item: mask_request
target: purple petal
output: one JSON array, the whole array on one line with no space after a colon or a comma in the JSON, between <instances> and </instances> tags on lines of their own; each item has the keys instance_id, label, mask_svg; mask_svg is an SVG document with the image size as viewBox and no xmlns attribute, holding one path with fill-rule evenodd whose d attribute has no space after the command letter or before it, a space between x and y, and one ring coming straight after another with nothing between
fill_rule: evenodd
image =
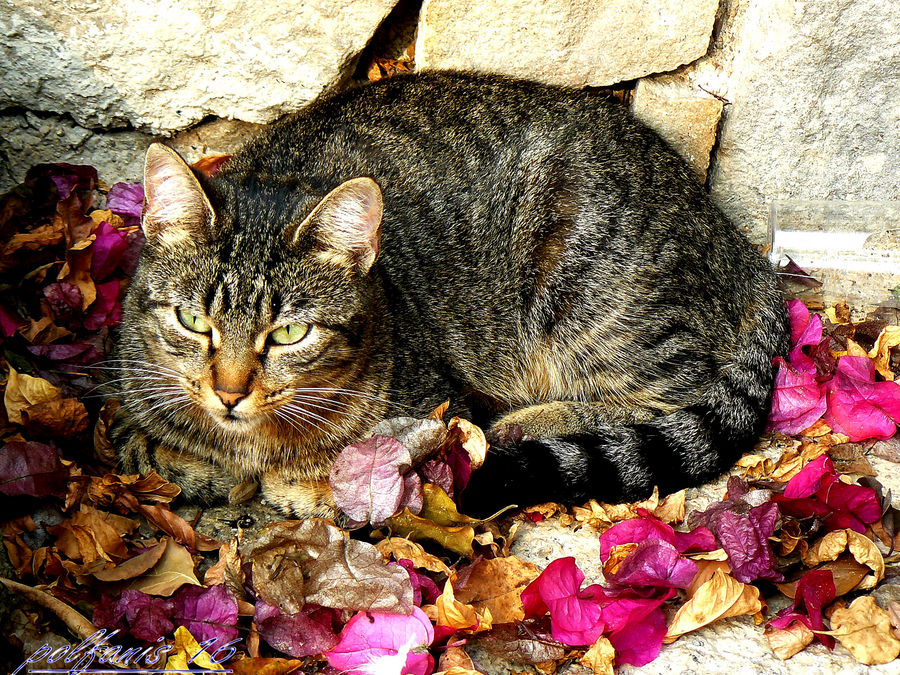
<instances>
[{"instance_id":1,"label":"purple petal","mask_svg":"<svg viewBox=\"0 0 900 675\"><path fill-rule=\"evenodd\" d=\"M113 184L107 196L106 208L122 218L127 226L139 225L144 199L144 191L141 184L120 183Z\"/></svg>"},{"instance_id":2,"label":"purple petal","mask_svg":"<svg viewBox=\"0 0 900 675\"><path fill-rule=\"evenodd\" d=\"M267 604L257 598L255 619L261 638L274 648L295 658L302 658L323 653L335 647L339 641L333 627L334 611L309 604L305 605L300 612L290 615L282 614L278 608Z\"/></svg>"},{"instance_id":3,"label":"purple petal","mask_svg":"<svg viewBox=\"0 0 900 675\"><path fill-rule=\"evenodd\" d=\"M213 638L219 639L218 644L223 644L237 638L238 605L234 597L223 583L207 588L189 584L181 587L172 598L176 622L188 629L199 642Z\"/></svg>"},{"instance_id":4,"label":"purple petal","mask_svg":"<svg viewBox=\"0 0 900 675\"><path fill-rule=\"evenodd\" d=\"M629 553L614 573L606 573L609 588L623 588L643 586L671 588L675 587L685 589L689 587L697 572L697 565L692 561L682 557L674 546L664 541L650 539L640 542L637 547Z\"/></svg>"},{"instance_id":5,"label":"purple petal","mask_svg":"<svg viewBox=\"0 0 900 675\"><path fill-rule=\"evenodd\" d=\"M775 503L768 502L750 509L748 515L744 516L728 511L721 513L716 524L716 534L729 558L729 565L735 578L743 583L749 583L757 579L765 579L773 581L782 581L784 576L778 571L777 562L767 539L773 534L778 516L778 509Z\"/></svg>"}]
</instances>

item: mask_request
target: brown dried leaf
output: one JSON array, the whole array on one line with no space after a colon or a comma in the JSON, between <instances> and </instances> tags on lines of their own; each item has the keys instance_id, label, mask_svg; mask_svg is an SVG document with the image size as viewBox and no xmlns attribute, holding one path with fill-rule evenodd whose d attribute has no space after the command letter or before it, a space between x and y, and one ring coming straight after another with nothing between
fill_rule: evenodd
<instances>
[{"instance_id":1,"label":"brown dried leaf","mask_svg":"<svg viewBox=\"0 0 900 675\"><path fill-rule=\"evenodd\" d=\"M900 345L900 326L894 325L889 325L884 328L878 336L873 347L868 354L869 358L873 360L877 371L886 380L894 380L894 374L890 367L891 355L890 353L891 349Z\"/></svg>"},{"instance_id":2,"label":"brown dried leaf","mask_svg":"<svg viewBox=\"0 0 900 675\"><path fill-rule=\"evenodd\" d=\"M796 620L786 629L779 629L767 626L765 630L765 635L775 655L782 660L786 660L804 649L814 641L816 635L804 624Z\"/></svg>"},{"instance_id":3,"label":"brown dried leaf","mask_svg":"<svg viewBox=\"0 0 900 675\"><path fill-rule=\"evenodd\" d=\"M860 563L870 568L872 572L861 581L857 588L863 590L872 588L885 577L885 562L881 553L872 541L865 536L849 529L832 531L810 546L803 558L803 562L809 567L814 567L824 562L836 560L842 554L847 551Z\"/></svg>"},{"instance_id":4,"label":"brown dried leaf","mask_svg":"<svg viewBox=\"0 0 900 675\"><path fill-rule=\"evenodd\" d=\"M169 509L168 505L154 504L138 504L137 509L150 523L172 537L180 543L192 549L202 551L209 551L216 550L221 546L220 542L195 531L189 523Z\"/></svg>"},{"instance_id":5,"label":"brown dried leaf","mask_svg":"<svg viewBox=\"0 0 900 675\"><path fill-rule=\"evenodd\" d=\"M851 473L866 476L875 476L877 475L865 455L865 452L860 444L854 443L841 444L836 445L828 449L828 454L833 461L836 470L840 473L846 474Z\"/></svg>"},{"instance_id":6,"label":"brown dried leaf","mask_svg":"<svg viewBox=\"0 0 900 675\"><path fill-rule=\"evenodd\" d=\"M594 675L614 675L615 650L608 639L601 636L579 660L580 663L593 671Z\"/></svg>"},{"instance_id":7,"label":"brown dried leaf","mask_svg":"<svg viewBox=\"0 0 900 675\"><path fill-rule=\"evenodd\" d=\"M82 402L75 398L63 398L46 401L28 406L21 410L22 423L33 436L71 439L82 435L87 431L89 424L88 411Z\"/></svg>"},{"instance_id":8,"label":"brown dried leaf","mask_svg":"<svg viewBox=\"0 0 900 675\"><path fill-rule=\"evenodd\" d=\"M147 572L157 564L164 554L170 539L165 537L161 542L142 553L120 564L113 567L95 571L92 575L100 581L105 582L121 581L137 577Z\"/></svg>"},{"instance_id":9,"label":"brown dried leaf","mask_svg":"<svg viewBox=\"0 0 900 675\"><path fill-rule=\"evenodd\" d=\"M755 614L763 608L759 598L759 591L756 587L739 582L719 569L712 578L699 587L693 596L677 612L670 625L664 643L670 643L686 633L706 625L716 620L747 614Z\"/></svg>"},{"instance_id":10,"label":"brown dried leaf","mask_svg":"<svg viewBox=\"0 0 900 675\"><path fill-rule=\"evenodd\" d=\"M4 395L4 403L9 421L18 424L23 424L22 411L30 406L55 400L61 398L61 391L45 379L18 373L11 365Z\"/></svg>"},{"instance_id":11,"label":"brown dried leaf","mask_svg":"<svg viewBox=\"0 0 900 675\"><path fill-rule=\"evenodd\" d=\"M93 434L94 450L96 456L107 465L114 466L117 464L117 458L116 451L112 444L109 440L107 434L109 428L112 423L113 418L121 403L115 399L107 399L101 408L95 425Z\"/></svg>"},{"instance_id":12,"label":"brown dried leaf","mask_svg":"<svg viewBox=\"0 0 900 675\"><path fill-rule=\"evenodd\" d=\"M864 596L856 599L848 607L835 610L831 616L832 630L830 634L837 638L853 655L861 663L868 665L884 664L892 661L900 655L900 640L892 634L889 614L879 607L872 596Z\"/></svg>"},{"instance_id":13,"label":"brown dried leaf","mask_svg":"<svg viewBox=\"0 0 900 675\"><path fill-rule=\"evenodd\" d=\"M566 656L566 647L552 640L549 634L541 635L521 624L499 624L489 632L468 642L475 645L496 657L505 659L513 663L526 664L536 664L560 660Z\"/></svg>"},{"instance_id":14,"label":"brown dried leaf","mask_svg":"<svg viewBox=\"0 0 900 675\"><path fill-rule=\"evenodd\" d=\"M186 584L201 585L194 572L194 562L189 551L171 539L167 538L166 546L162 556L157 564L144 575L134 580L129 584L128 588L141 591L150 595L169 596L182 586Z\"/></svg>"},{"instance_id":15,"label":"brown dried leaf","mask_svg":"<svg viewBox=\"0 0 900 675\"><path fill-rule=\"evenodd\" d=\"M523 620L524 616L521 594L525 587L540 575L540 569L532 563L524 561L514 556L504 558L482 559L474 564L464 584L456 589L456 597L460 602L471 605L477 611L489 610L494 623L506 623Z\"/></svg>"},{"instance_id":16,"label":"brown dried leaf","mask_svg":"<svg viewBox=\"0 0 900 675\"><path fill-rule=\"evenodd\" d=\"M437 669L438 673L442 672L446 674L449 672L459 673L461 675L472 672L476 672L474 664L472 660L462 647L456 646L451 646L446 649L440 657Z\"/></svg>"},{"instance_id":17,"label":"brown dried leaf","mask_svg":"<svg viewBox=\"0 0 900 675\"><path fill-rule=\"evenodd\" d=\"M450 576L450 569L441 559L427 552L417 543L401 537L388 537L376 543L376 547L386 560L392 559L397 560L405 559L410 560L415 566Z\"/></svg>"}]
</instances>

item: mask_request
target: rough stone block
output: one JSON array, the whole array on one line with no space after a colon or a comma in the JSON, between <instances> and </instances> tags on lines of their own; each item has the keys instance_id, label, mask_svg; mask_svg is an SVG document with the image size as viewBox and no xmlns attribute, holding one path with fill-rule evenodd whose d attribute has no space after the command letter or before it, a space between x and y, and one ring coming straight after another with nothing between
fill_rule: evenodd
<instances>
[{"instance_id":1,"label":"rough stone block","mask_svg":"<svg viewBox=\"0 0 900 675\"><path fill-rule=\"evenodd\" d=\"M597 2L593 0L498 0L494 2L471 2L467 0L425 0L422 8L416 51L417 65L421 68L446 68L494 72L547 82L576 86L604 86L674 69L703 55L707 50L719 0L665 0L643 3L624 0Z\"/></svg>"},{"instance_id":2,"label":"rough stone block","mask_svg":"<svg viewBox=\"0 0 900 675\"><path fill-rule=\"evenodd\" d=\"M253 122L267 122L295 110L350 74L358 56L396 0L326 0L314 3L289 0L238 3L227 0L161 0L150 2L79 0L63 3L49 3L38 0L0 0L0 59L9 66L0 70L0 108L16 106L36 111L68 114L82 127L131 126L156 133L186 128L211 115Z\"/></svg>"}]
</instances>

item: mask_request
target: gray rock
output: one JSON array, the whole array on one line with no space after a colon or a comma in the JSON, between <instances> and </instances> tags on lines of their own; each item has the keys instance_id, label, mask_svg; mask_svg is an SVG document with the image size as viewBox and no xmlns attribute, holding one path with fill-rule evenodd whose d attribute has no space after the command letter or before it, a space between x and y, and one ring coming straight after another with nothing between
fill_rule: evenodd
<instances>
[{"instance_id":1,"label":"gray rock","mask_svg":"<svg viewBox=\"0 0 900 675\"><path fill-rule=\"evenodd\" d=\"M827 3L773 2L766 0L736 0L730 1L720 46L702 67L700 76L713 80L710 89L731 101L725 109L719 145L710 169L712 193L726 212L759 243L766 239L766 215L773 199L900 200L900 46L900 16L896 4L879 0L836 0Z\"/></svg>"},{"instance_id":2,"label":"gray rock","mask_svg":"<svg viewBox=\"0 0 900 675\"><path fill-rule=\"evenodd\" d=\"M187 128L209 115L263 123L295 110L351 74L357 58L396 0L330 0L313 3L299 3L288 0L235 4L226 0L167 2L140 2L84 0L60 4L29 0L0 0L0 59L9 66L0 71L0 108L17 106L32 110L68 114L82 127L130 125L156 133Z\"/></svg>"},{"instance_id":3,"label":"gray rock","mask_svg":"<svg viewBox=\"0 0 900 675\"><path fill-rule=\"evenodd\" d=\"M673 69L703 55L708 47L718 0L668 0L650 3L637 3L626 0L595 1L591 0L499 0L495 2L471 2L467 0L425 0L421 12L415 59L419 68L448 68L493 72L572 86L603 86Z\"/></svg>"},{"instance_id":4,"label":"gray rock","mask_svg":"<svg viewBox=\"0 0 900 675\"><path fill-rule=\"evenodd\" d=\"M22 181L27 170L36 164L48 162L66 162L74 164L88 164L97 168L100 179L109 184L116 182L140 182L142 178L144 154L148 145L155 140L161 140L174 148L190 163L205 155L231 153L259 131L261 125L221 119L211 120L167 139L131 130L94 130L81 127L66 116L26 114L0 115L0 194Z\"/></svg>"}]
</instances>

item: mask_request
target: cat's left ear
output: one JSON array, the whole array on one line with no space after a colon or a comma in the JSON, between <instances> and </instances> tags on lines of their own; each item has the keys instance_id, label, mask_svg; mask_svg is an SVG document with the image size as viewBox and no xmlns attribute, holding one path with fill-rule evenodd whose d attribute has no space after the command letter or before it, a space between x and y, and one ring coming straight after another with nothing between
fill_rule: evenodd
<instances>
[{"instance_id":1,"label":"cat's left ear","mask_svg":"<svg viewBox=\"0 0 900 675\"><path fill-rule=\"evenodd\" d=\"M211 205L194 173L176 151L159 143L152 143L147 150L144 171L144 183L146 206L142 222L143 231L149 240L157 240L166 245L202 240L210 233L214 222L214 213Z\"/></svg>"},{"instance_id":2,"label":"cat's left ear","mask_svg":"<svg viewBox=\"0 0 900 675\"><path fill-rule=\"evenodd\" d=\"M383 201L381 189L372 178L361 177L346 181L328 193L300 224L288 226L287 236L290 243L295 243L310 232L318 240L323 258L327 261L365 274L369 271L379 253L381 224L383 215Z\"/></svg>"}]
</instances>

